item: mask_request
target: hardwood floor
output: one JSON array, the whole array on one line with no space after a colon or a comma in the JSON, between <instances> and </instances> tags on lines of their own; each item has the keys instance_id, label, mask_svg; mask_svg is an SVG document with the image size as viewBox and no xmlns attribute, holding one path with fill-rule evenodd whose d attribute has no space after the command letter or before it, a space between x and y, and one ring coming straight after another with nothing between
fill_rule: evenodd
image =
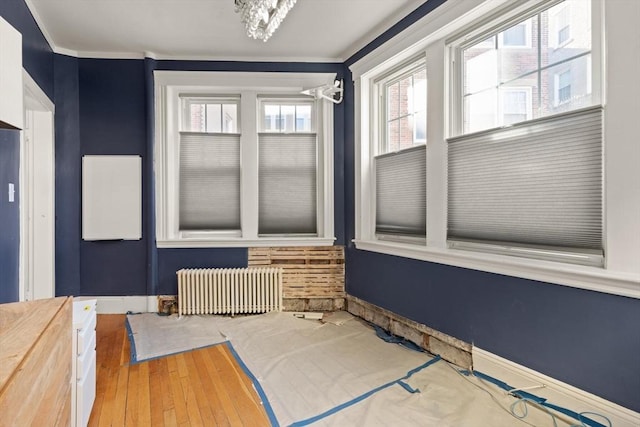
<instances>
[{"instance_id":1,"label":"hardwood floor","mask_svg":"<svg viewBox=\"0 0 640 427\"><path fill-rule=\"evenodd\" d=\"M250 380L244 373L226 347L221 345L179 354L133 365L129 365L130 347L124 324L125 315L98 315L97 328L97 383L96 398L88 426L246 426L268 426L270 423Z\"/></svg>"}]
</instances>

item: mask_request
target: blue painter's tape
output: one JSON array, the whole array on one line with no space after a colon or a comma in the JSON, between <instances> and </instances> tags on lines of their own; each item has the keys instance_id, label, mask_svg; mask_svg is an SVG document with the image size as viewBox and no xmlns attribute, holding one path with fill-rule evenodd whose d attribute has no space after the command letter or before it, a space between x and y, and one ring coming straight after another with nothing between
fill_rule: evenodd
<instances>
[{"instance_id":1,"label":"blue painter's tape","mask_svg":"<svg viewBox=\"0 0 640 427\"><path fill-rule=\"evenodd\" d=\"M279 427L279 423L264 391L257 379L239 356L230 341L222 343L227 346L229 350L245 373L252 381L255 388L263 403L263 406L271 423L272 427Z\"/></svg>"},{"instance_id":2,"label":"blue painter's tape","mask_svg":"<svg viewBox=\"0 0 640 427\"><path fill-rule=\"evenodd\" d=\"M132 365L137 363L137 356L135 344L135 341L133 337L133 333L130 324L128 320L128 317L125 317L125 325L130 343L130 364Z\"/></svg>"},{"instance_id":3,"label":"blue painter's tape","mask_svg":"<svg viewBox=\"0 0 640 427\"><path fill-rule=\"evenodd\" d=\"M413 389L402 381L407 379L416 373L428 367L441 360L440 356L436 356L435 358L410 371L403 377L380 386L353 399L337 406L331 409L313 417L293 423L289 427L299 427L306 426L334 414L346 408L354 405L366 399L372 395L380 391L397 384L404 388L411 393L418 391Z\"/></svg>"},{"instance_id":4,"label":"blue painter's tape","mask_svg":"<svg viewBox=\"0 0 640 427\"><path fill-rule=\"evenodd\" d=\"M516 390L512 394L517 397L526 400L532 401L542 406L556 411L571 417L590 427L606 427L606 426L583 415L571 410L549 403L546 398L539 397L528 392L520 390ZM468 372L470 371L459 371L465 375L473 375L497 386L504 390L511 392L515 388L504 382L478 371Z\"/></svg>"},{"instance_id":5,"label":"blue painter's tape","mask_svg":"<svg viewBox=\"0 0 640 427\"><path fill-rule=\"evenodd\" d=\"M416 388L417 389L412 388L409 384L401 380L399 380L398 379L397 384L404 388L408 392L413 394L421 392L420 391L420 390Z\"/></svg>"}]
</instances>

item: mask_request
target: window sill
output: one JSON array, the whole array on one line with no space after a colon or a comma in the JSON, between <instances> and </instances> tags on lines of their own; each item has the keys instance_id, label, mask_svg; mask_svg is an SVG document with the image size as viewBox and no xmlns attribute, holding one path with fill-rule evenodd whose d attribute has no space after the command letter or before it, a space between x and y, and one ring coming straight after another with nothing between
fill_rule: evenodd
<instances>
[{"instance_id":1,"label":"window sill","mask_svg":"<svg viewBox=\"0 0 640 427\"><path fill-rule=\"evenodd\" d=\"M640 299L640 275L607 270L599 268L530 259L526 259L502 255L479 253L446 248L419 247L414 245L400 243L362 240L353 240L357 249L397 256L465 268L551 283L600 292Z\"/></svg>"},{"instance_id":2,"label":"window sill","mask_svg":"<svg viewBox=\"0 0 640 427\"><path fill-rule=\"evenodd\" d=\"M258 239L252 239L232 238L215 240L209 239L186 239L158 240L156 244L158 248L231 248L236 247L240 248L253 247L292 246L333 246L335 238L307 237L292 237L288 238L282 237L269 238L265 237Z\"/></svg>"}]
</instances>

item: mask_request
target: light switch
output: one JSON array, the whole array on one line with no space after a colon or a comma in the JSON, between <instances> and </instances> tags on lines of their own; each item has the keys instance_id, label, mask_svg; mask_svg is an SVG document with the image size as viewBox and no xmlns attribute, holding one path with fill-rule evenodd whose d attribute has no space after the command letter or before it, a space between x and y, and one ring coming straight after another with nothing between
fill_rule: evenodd
<instances>
[{"instance_id":1,"label":"light switch","mask_svg":"<svg viewBox=\"0 0 640 427\"><path fill-rule=\"evenodd\" d=\"M15 200L15 190L14 185L13 183L9 183L8 186L8 201L9 203L13 203Z\"/></svg>"}]
</instances>

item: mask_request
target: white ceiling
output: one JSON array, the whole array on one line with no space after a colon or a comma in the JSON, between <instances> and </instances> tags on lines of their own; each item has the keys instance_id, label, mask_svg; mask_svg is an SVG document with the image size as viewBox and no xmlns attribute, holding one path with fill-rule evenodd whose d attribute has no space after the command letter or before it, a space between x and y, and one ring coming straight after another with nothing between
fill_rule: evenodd
<instances>
[{"instance_id":1,"label":"white ceiling","mask_svg":"<svg viewBox=\"0 0 640 427\"><path fill-rule=\"evenodd\" d=\"M26 0L42 30L56 52L83 57L119 57L124 58L150 56L159 59L207 59L293 61L344 61L426 0L298 0L279 28L267 43L247 38L239 16L235 13L234 0Z\"/></svg>"}]
</instances>

